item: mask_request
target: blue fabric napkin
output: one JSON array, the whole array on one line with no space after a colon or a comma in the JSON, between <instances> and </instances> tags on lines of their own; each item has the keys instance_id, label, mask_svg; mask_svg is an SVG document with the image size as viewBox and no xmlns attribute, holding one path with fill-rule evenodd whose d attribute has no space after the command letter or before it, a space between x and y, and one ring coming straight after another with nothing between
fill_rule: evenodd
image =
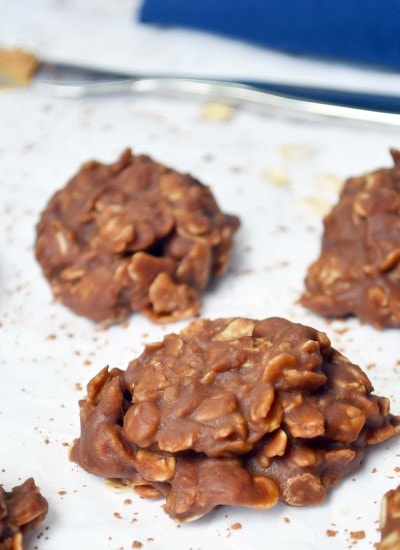
<instances>
[{"instance_id":1,"label":"blue fabric napkin","mask_svg":"<svg viewBox=\"0 0 400 550\"><path fill-rule=\"evenodd\" d=\"M140 21L147 23L188 27L220 34L248 41L271 48L289 52L385 66L400 69L400 0L144 0L139 16Z\"/></svg>"}]
</instances>

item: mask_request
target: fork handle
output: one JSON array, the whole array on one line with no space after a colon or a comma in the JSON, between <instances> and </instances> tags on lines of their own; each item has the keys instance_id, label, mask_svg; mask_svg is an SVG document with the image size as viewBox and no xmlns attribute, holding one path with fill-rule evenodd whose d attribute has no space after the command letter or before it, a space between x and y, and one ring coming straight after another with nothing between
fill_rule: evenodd
<instances>
[{"instance_id":1,"label":"fork handle","mask_svg":"<svg viewBox=\"0 0 400 550\"><path fill-rule=\"evenodd\" d=\"M205 79L166 77L146 77L98 82L67 83L43 83L37 84L41 90L63 98L79 98L91 96L133 93L166 93L170 95L196 96L214 100L226 101L234 105L243 104L261 107L271 114L304 119L318 119L322 118L339 121L341 120L350 121L372 123L396 127L400 126L400 113L362 108L324 101L318 101L293 95L267 91L261 87L261 83L251 84ZM343 92L346 95L355 97L357 94ZM395 101L398 98L386 97Z\"/></svg>"}]
</instances>

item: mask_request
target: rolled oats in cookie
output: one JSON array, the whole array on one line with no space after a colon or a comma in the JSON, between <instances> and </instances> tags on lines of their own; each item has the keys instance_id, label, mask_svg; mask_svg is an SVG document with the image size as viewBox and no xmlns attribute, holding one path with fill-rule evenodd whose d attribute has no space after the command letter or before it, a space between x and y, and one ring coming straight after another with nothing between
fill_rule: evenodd
<instances>
[{"instance_id":1,"label":"rolled oats in cookie","mask_svg":"<svg viewBox=\"0 0 400 550\"><path fill-rule=\"evenodd\" d=\"M46 499L42 496L33 479L29 478L25 482L9 491L4 490L0 485L0 548L3 550L23 550L24 546L23 539L23 534L29 529L34 529L47 516L48 506Z\"/></svg>"},{"instance_id":2,"label":"rolled oats in cookie","mask_svg":"<svg viewBox=\"0 0 400 550\"><path fill-rule=\"evenodd\" d=\"M377 550L398 550L400 547L400 485L395 489L391 489L384 495L381 506L381 516L380 520L381 540L376 546Z\"/></svg>"},{"instance_id":3,"label":"rolled oats in cookie","mask_svg":"<svg viewBox=\"0 0 400 550\"><path fill-rule=\"evenodd\" d=\"M80 402L81 434L72 446L71 459L90 472L106 477L120 479L143 496L166 498L165 511L177 521L192 521L222 504L265 508L273 506L280 500L295 507L322 502L327 490L344 476L358 467L368 446L381 442L400 432L400 418L390 414L388 399L374 395L372 385L364 372L332 347L328 337L315 329L280 318L257 320L238 317L194 321L178 334L168 334L162 341L147 345L141 355L130 363L126 371L104 368L89 382L87 397Z\"/></svg>"},{"instance_id":4,"label":"rolled oats in cookie","mask_svg":"<svg viewBox=\"0 0 400 550\"><path fill-rule=\"evenodd\" d=\"M55 193L44 210L37 226L36 256L56 298L75 312L98 322L118 322L134 311L140 311L156 322L167 322L197 315L200 308L200 293L206 288L213 276L222 274L226 269L229 261L233 235L239 226L239 218L222 213L209 188L187 174L181 174L143 155L134 155L127 149L115 163L107 165L92 161L85 164L64 188Z\"/></svg>"},{"instance_id":5,"label":"rolled oats in cookie","mask_svg":"<svg viewBox=\"0 0 400 550\"><path fill-rule=\"evenodd\" d=\"M358 177L351 178L346 182L338 203L324 220L324 231L320 256L309 268L305 283L307 288L300 301L304 306L328 317L354 315L378 328L393 327L400 327L400 151L393 151L394 167L380 170Z\"/></svg>"}]
</instances>

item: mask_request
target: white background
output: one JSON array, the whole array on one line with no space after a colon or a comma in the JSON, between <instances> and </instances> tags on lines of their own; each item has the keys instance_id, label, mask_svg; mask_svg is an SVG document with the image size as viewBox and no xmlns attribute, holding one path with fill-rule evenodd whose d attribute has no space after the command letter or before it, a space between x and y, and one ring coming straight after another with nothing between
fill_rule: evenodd
<instances>
[{"instance_id":1,"label":"white background","mask_svg":"<svg viewBox=\"0 0 400 550\"><path fill-rule=\"evenodd\" d=\"M224 548L315 549L371 548L378 539L379 506L384 491L399 485L399 448L397 440L371 449L360 471L331 491L324 505L296 510L281 504L271 510L258 511L225 507L190 525L177 525L162 512L161 501L143 501L132 493L117 493L105 487L102 479L91 476L68 461L68 446L79 433L78 401L89 379L106 365L123 368L143 349L143 345L183 326L185 322L161 327L133 314L128 324L104 331L55 303L33 255L36 222L49 197L89 158L110 162L128 145L182 171L188 171L210 186L224 211L238 214L242 219L229 272L203 296L203 316L243 315L258 318L280 315L326 330L336 348L367 371L377 393L391 397L393 412L400 412L399 374L400 344L397 330L378 331L352 320L329 323L297 305L308 264L318 255L323 214L338 198L338 181L391 163L388 147L400 146L399 130L374 127L298 122L239 109L227 121L205 120L202 101L146 96L126 96L79 100L59 100L30 88L0 91L0 481L7 490L32 475L50 503L49 515L37 531L27 538L28 549L129 549L136 539L146 548L183 550ZM136 2L95 0L0 0L0 37L3 45L28 47L42 57L134 71L176 71L212 75L233 75L330 85L339 83L348 88L395 90L400 84L399 75L287 56L229 40L183 30L146 28L135 23ZM365 531L366 538L356 542L351 533ZM277 185L276 173L286 180L286 185ZM335 530L337 536L327 537L326 530ZM238 521L242 529L230 528Z\"/></svg>"}]
</instances>

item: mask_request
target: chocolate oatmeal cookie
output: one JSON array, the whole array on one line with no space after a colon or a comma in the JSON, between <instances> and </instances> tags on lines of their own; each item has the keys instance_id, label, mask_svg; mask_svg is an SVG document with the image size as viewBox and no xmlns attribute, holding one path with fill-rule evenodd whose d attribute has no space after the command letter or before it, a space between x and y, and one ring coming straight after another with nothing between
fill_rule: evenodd
<instances>
[{"instance_id":1,"label":"chocolate oatmeal cookie","mask_svg":"<svg viewBox=\"0 0 400 550\"><path fill-rule=\"evenodd\" d=\"M400 151L391 151L395 164L393 168L378 170L360 177L352 178L346 182L338 203L324 221L324 231L321 254L318 260L310 266L306 279L306 290L301 299L301 304L327 317L354 315L378 328L391 327L400 327Z\"/></svg>"},{"instance_id":2,"label":"chocolate oatmeal cookie","mask_svg":"<svg viewBox=\"0 0 400 550\"><path fill-rule=\"evenodd\" d=\"M380 543L376 544L376 550L398 550L400 547L400 485L396 489L392 489L387 492L382 499L380 523L381 535L381 539Z\"/></svg>"},{"instance_id":3,"label":"chocolate oatmeal cookie","mask_svg":"<svg viewBox=\"0 0 400 550\"><path fill-rule=\"evenodd\" d=\"M24 546L23 541L23 533L30 529L34 529L46 516L48 509L48 504L45 498L41 495L32 478L28 478L25 482L9 491L5 491L0 485L0 550L23 550Z\"/></svg>"},{"instance_id":4,"label":"chocolate oatmeal cookie","mask_svg":"<svg viewBox=\"0 0 400 550\"><path fill-rule=\"evenodd\" d=\"M326 335L311 328L280 318L258 320L239 318L195 321L179 334L168 334L163 341L148 345L140 356L130 363L126 371L105 368L89 382L87 397L80 402L81 434L72 447L70 458L89 471L101 476L120 479L143 496L166 496L165 511L175 520L188 521L204 515L218 505L225 504L265 508L275 505L279 499L290 505L302 506L321 502L329 488L358 467L368 446L385 440L400 432L399 418L390 414L388 399L374 395L372 385L363 371L334 349Z\"/></svg>"},{"instance_id":5,"label":"chocolate oatmeal cookie","mask_svg":"<svg viewBox=\"0 0 400 550\"><path fill-rule=\"evenodd\" d=\"M199 294L208 284L213 276L222 274L227 269L232 243L232 237L239 226L238 218L221 212L209 188L187 174L181 174L143 155L135 156L127 149L115 164L107 165L94 161L86 163L64 188L54 194L42 215L37 227L36 256L56 298L77 313L99 322L117 322L125 318L131 311L140 311L156 322L168 322L198 314L200 306Z\"/></svg>"}]
</instances>

